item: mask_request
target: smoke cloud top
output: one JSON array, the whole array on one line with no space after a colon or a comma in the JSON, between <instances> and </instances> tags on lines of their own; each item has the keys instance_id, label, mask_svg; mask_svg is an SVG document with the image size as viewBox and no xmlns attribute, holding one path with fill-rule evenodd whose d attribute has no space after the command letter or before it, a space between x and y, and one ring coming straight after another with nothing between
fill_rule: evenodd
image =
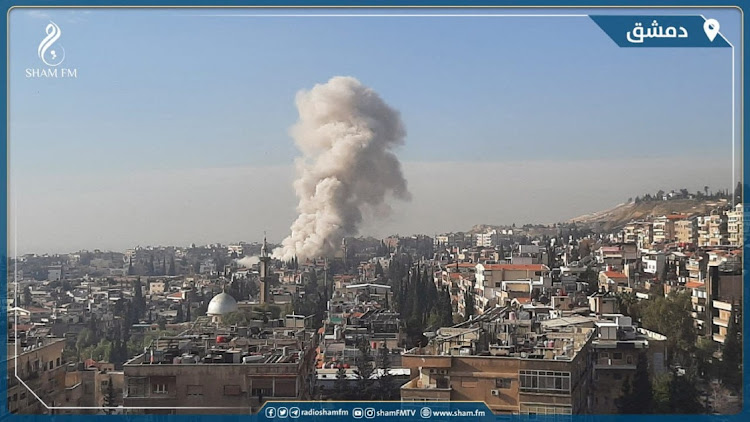
<instances>
[{"instance_id":1,"label":"smoke cloud top","mask_svg":"<svg viewBox=\"0 0 750 422\"><path fill-rule=\"evenodd\" d=\"M291 128L291 134L303 156L296 160L297 177L293 187L299 200L297 208L299 215L291 226L291 233L273 253L274 258L288 260L295 256L302 259L331 255L340 248L343 237L358 234L359 227L365 216L386 217L392 210L386 201L391 197L402 200L409 200L410 196L400 163L392 149L404 143L405 130L398 112L390 107L371 89L363 85L356 78L336 76L324 84L318 84L309 91L301 91L295 96L300 120Z\"/></svg>"},{"instance_id":2,"label":"smoke cloud top","mask_svg":"<svg viewBox=\"0 0 750 422\"><path fill-rule=\"evenodd\" d=\"M244 258L238 259L235 260L238 265L246 268L250 268L254 265L259 264L260 260L258 256L245 256Z\"/></svg>"}]
</instances>

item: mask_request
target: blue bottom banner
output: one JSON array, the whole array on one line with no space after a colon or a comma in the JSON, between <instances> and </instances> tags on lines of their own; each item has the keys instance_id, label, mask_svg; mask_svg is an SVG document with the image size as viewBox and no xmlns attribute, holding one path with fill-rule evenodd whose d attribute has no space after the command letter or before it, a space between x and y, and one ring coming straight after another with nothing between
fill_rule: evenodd
<instances>
[{"instance_id":1,"label":"blue bottom banner","mask_svg":"<svg viewBox=\"0 0 750 422\"><path fill-rule=\"evenodd\" d=\"M277 402L269 401L261 408L258 416L262 419L271 420L290 419L329 418L333 421L372 420L433 420L437 421L463 419L474 421L493 421L497 418L484 403L478 402Z\"/></svg>"}]
</instances>

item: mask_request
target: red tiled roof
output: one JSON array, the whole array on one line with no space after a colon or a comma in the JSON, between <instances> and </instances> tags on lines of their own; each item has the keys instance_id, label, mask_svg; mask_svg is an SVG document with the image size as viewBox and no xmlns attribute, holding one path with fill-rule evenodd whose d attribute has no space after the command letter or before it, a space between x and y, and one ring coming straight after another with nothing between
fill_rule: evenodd
<instances>
[{"instance_id":1,"label":"red tiled roof","mask_svg":"<svg viewBox=\"0 0 750 422\"><path fill-rule=\"evenodd\" d=\"M705 287L705 284L700 282L687 282L685 285L686 288L694 289L697 288L701 288Z\"/></svg>"},{"instance_id":2,"label":"red tiled roof","mask_svg":"<svg viewBox=\"0 0 750 422\"><path fill-rule=\"evenodd\" d=\"M624 273L613 271L605 271L605 276L609 277L607 278L618 279L622 279L622 278L626 279L628 278L627 275L623 274Z\"/></svg>"},{"instance_id":3,"label":"red tiled roof","mask_svg":"<svg viewBox=\"0 0 750 422\"><path fill-rule=\"evenodd\" d=\"M521 297L514 299L516 300L520 303L522 304L531 303L531 298Z\"/></svg>"}]
</instances>

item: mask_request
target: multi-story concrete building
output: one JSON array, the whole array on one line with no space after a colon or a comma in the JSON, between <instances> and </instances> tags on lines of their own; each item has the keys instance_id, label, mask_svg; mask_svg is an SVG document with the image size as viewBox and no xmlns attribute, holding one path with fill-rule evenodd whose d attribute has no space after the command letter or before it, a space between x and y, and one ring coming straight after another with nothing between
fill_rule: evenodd
<instances>
[{"instance_id":1,"label":"multi-story concrete building","mask_svg":"<svg viewBox=\"0 0 750 422\"><path fill-rule=\"evenodd\" d=\"M705 326L707 330L706 334L715 341L719 343L724 343L729 325L730 318L734 317L736 321L741 321L739 317L741 312L743 281L741 264L722 264L708 267L708 275L705 288L706 294L706 321Z\"/></svg>"},{"instance_id":2,"label":"multi-story concrete building","mask_svg":"<svg viewBox=\"0 0 750 422\"><path fill-rule=\"evenodd\" d=\"M413 378L401 387L402 401L483 401L495 414L561 414L565 415L589 413L591 404L592 361L591 346L594 329L585 327L567 327L538 331L538 322L516 319L504 309L497 309L468 324L438 330L437 335L427 347L409 350L402 357L403 366L409 368Z\"/></svg>"},{"instance_id":3,"label":"multi-story concrete building","mask_svg":"<svg viewBox=\"0 0 750 422\"><path fill-rule=\"evenodd\" d=\"M474 234L475 246L480 247L490 247L488 248L494 247L497 243L497 230L490 230L484 233L478 233Z\"/></svg>"},{"instance_id":4,"label":"multi-story concrete building","mask_svg":"<svg viewBox=\"0 0 750 422\"><path fill-rule=\"evenodd\" d=\"M640 352L646 354L649 376L656 376L667 371L667 358L666 337L660 334L634 326L630 317L619 314L604 315L604 319L595 322L596 332L592 345L592 349L595 356L594 367L594 383L597 391L607 392L603 394L593 394L593 401L592 414L611 414L618 413L616 402L626 380L630 380L631 384L635 375Z\"/></svg>"},{"instance_id":5,"label":"multi-story concrete building","mask_svg":"<svg viewBox=\"0 0 750 422\"><path fill-rule=\"evenodd\" d=\"M698 217L698 246L702 247L719 246L729 244L727 225L727 216L724 214L715 213L711 215Z\"/></svg>"},{"instance_id":6,"label":"multi-story concrete building","mask_svg":"<svg viewBox=\"0 0 750 422\"><path fill-rule=\"evenodd\" d=\"M624 289L630 287L629 277L624 273L616 271L601 271L599 274L599 281L598 285L600 290L611 292L619 292Z\"/></svg>"},{"instance_id":7,"label":"multi-story concrete building","mask_svg":"<svg viewBox=\"0 0 750 422\"><path fill-rule=\"evenodd\" d=\"M653 221L653 243L666 243L671 242L674 238L675 234L674 225L674 220L665 215L665 216L656 217Z\"/></svg>"},{"instance_id":8,"label":"multi-story concrete building","mask_svg":"<svg viewBox=\"0 0 750 422\"><path fill-rule=\"evenodd\" d=\"M258 410L266 399L279 400L294 400L307 398L312 377L314 349L305 346L310 340L304 330L291 329L274 329L273 333L264 339L228 333L214 337L205 335L195 335L161 339L150 347L148 352L132 359L124 364L125 388L124 402L126 407L161 407L166 409L146 409L143 413L166 414L216 413L219 407L222 413L247 413Z\"/></svg>"},{"instance_id":9,"label":"multi-story concrete building","mask_svg":"<svg viewBox=\"0 0 750 422\"><path fill-rule=\"evenodd\" d=\"M730 245L741 246L743 243L743 226L744 228L743 219L743 204L741 203L735 206L734 210L727 212L727 221L728 239Z\"/></svg>"},{"instance_id":10,"label":"multi-story concrete building","mask_svg":"<svg viewBox=\"0 0 750 422\"><path fill-rule=\"evenodd\" d=\"M634 222L626 225L623 229L622 239L624 243L635 243L640 250L649 249L654 240L653 237L653 222Z\"/></svg>"},{"instance_id":11,"label":"multi-story concrete building","mask_svg":"<svg viewBox=\"0 0 750 422\"><path fill-rule=\"evenodd\" d=\"M696 217L691 219L687 219L681 220L675 222L675 240L680 243L689 244L697 244L698 238L698 226Z\"/></svg>"},{"instance_id":12,"label":"multi-story concrete building","mask_svg":"<svg viewBox=\"0 0 750 422\"><path fill-rule=\"evenodd\" d=\"M65 370L62 360L62 353L65 343L65 339L27 337L19 331L18 336L8 340L7 349L7 401L8 411L12 413L31 414L51 414L49 407L60 406L61 396L65 389Z\"/></svg>"},{"instance_id":13,"label":"multi-story concrete building","mask_svg":"<svg viewBox=\"0 0 750 422\"><path fill-rule=\"evenodd\" d=\"M476 282L475 287L477 309L482 311L498 304L502 306L508 301L516 297L530 297L532 290L537 287L540 291L551 287L552 283L550 268L541 264L476 264Z\"/></svg>"}]
</instances>

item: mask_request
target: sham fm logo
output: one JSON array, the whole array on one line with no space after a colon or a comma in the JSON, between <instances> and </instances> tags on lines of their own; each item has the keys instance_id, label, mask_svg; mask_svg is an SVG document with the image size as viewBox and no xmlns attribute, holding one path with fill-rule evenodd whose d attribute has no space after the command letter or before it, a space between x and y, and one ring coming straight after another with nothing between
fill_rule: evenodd
<instances>
[{"instance_id":1,"label":"sham fm logo","mask_svg":"<svg viewBox=\"0 0 750 422\"><path fill-rule=\"evenodd\" d=\"M51 21L45 28L45 37L42 39L37 48L37 55L43 64L47 66L46 68L29 68L25 69L26 78L77 78L77 68L72 69L59 67L65 59L65 50L62 45L58 42L62 34L60 27L55 23Z\"/></svg>"},{"instance_id":2,"label":"sham fm logo","mask_svg":"<svg viewBox=\"0 0 750 422\"><path fill-rule=\"evenodd\" d=\"M64 60L65 56L65 52L62 45L56 44L61 35L61 31L58 25L51 21L50 21L45 30L47 35L40 43L37 50L38 57L48 66L53 67L60 65Z\"/></svg>"}]
</instances>

